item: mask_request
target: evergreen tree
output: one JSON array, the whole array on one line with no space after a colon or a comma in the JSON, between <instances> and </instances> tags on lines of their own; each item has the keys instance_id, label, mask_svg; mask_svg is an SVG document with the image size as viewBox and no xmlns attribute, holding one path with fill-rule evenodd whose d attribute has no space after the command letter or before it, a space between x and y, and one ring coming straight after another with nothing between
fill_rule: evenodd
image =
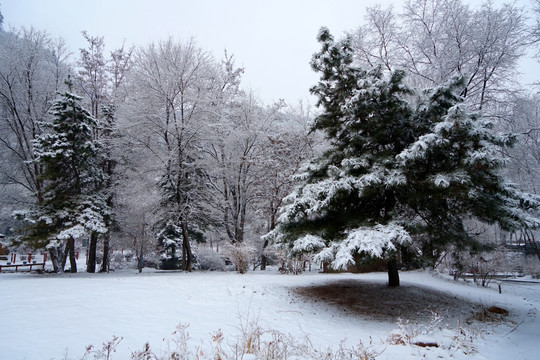
<instances>
[{"instance_id":1,"label":"evergreen tree","mask_svg":"<svg viewBox=\"0 0 540 360\"><path fill-rule=\"evenodd\" d=\"M62 271L66 256L59 267L58 246L65 242L70 261L71 271L76 273L75 252L74 242L76 238L93 233L103 234L107 232L106 222L109 215L109 210L104 196L98 190L100 185L106 178L99 165L100 145L94 140L92 130L97 125L94 118L80 104L80 97L70 92L72 84L69 76L66 82L69 90L61 95L54 103L51 110L53 122L41 124L47 130L33 142L37 164L43 168L42 177L46 184L43 199L33 210L16 214L31 224L25 240L37 240L49 242L48 246L56 271Z\"/></svg>"},{"instance_id":2,"label":"evergreen tree","mask_svg":"<svg viewBox=\"0 0 540 360\"><path fill-rule=\"evenodd\" d=\"M400 246L410 243L415 235L426 235L440 247L451 244L472 246L475 242L464 225L464 218L472 217L488 223L498 222L505 230L537 226L539 221L527 212L539 207L538 199L519 192L506 183L497 172L504 162L497 157L496 148L512 144L512 137L492 135L489 124L480 117L467 111L456 91L463 83L458 80L419 94L403 85L404 72L396 71L386 77L380 68L365 69L355 66L349 38L336 42L324 27L318 35L323 49L313 57L313 69L321 74L321 80L311 91L319 97L318 105L323 111L316 119L312 129L324 131L331 145L327 152L307 166L298 177L300 183L296 190L288 196L276 229L271 235L290 249L291 253L316 252L319 260L331 262L334 268L347 268L359 257L381 257L387 261L390 286L398 286L397 255Z\"/></svg>"},{"instance_id":3,"label":"evergreen tree","mask_svg":"<svg viewBox=\"0 0 540 360\"><path fill-rule=\"evenodd\" d=\"M460 97L456 96L465 85L463 79L455 79L444 85L424 92L415 112L413 120L430 125L427 132L417 134L416 140L400 153L397 157L401 171L407 182L405 188L400 192L399 201L406 204L411 213L409 227L412 233L429 235L423 244L422 253L432 263L438 258L447 243L451 243L459 249L471 248L476 251L483 247L470 233L463 219L472 219L488 224L497 223L502 230L512 232L517 230L534 228L539 225L539 219L531 215L539 206L539 197L518 191L514 185L505 181L500 170L504 167L505 161L499 149L515 145L516 135L496 135L493 131L493 123L483 118L478 113L470 112Z\"/></svg>"},{"instance_id":4,"label":"evergreen tree","mask_svg":"<svg viewBox=\"0 0 540 360\"><path fill-rule=\"evenodd\" d=\"M161 249L160 268L165 270L176 269L180 269L182 259L180 259L177 252L182 246L182 229L176 225L175 225L173 221L168 221L162 230L157 234L158 244Z\"/></svg>"},{"instance_id":5,"label":"evergreen tree","mask_svg":"<svg viewBox=\"0 0 540 360\"><path fill-rule=\"evenodd\" d=\"M175 232L181 236L182 254L181 262L182 270L191 272L194 258L191 246L190 238L202 241L200 229L208 226L208 213L204 204L209 202L206 192L205 173L196 159L184 153L185 158L180 162L174 163L170 162L170 166L168 172L163 176L158 184L161 195L161 203L162 209L166 212L163 216L167 222L160 231L160 234L164 233L171 233L171 226L174 226ZM164 246L165 253L170 252L171 248ZM175 247L173 252L177 251Z\"/></svg>"}]
</instances>

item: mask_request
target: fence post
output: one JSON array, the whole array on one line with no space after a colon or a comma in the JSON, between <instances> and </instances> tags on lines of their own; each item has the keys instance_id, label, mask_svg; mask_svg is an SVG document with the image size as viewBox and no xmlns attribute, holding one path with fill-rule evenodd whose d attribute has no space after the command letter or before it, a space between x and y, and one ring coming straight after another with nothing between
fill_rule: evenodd
<instances>
[{"instance_id":1,"label":"fence post","mask_svg":"<svg viewBox=\"0 0 540 360\"><path fill-rule=\"evenodd\" d=\"M47 260L47 257L48 253L46 252L44 252L43 255L43 262L44 264Z\"/></svg>"}]
</instances>

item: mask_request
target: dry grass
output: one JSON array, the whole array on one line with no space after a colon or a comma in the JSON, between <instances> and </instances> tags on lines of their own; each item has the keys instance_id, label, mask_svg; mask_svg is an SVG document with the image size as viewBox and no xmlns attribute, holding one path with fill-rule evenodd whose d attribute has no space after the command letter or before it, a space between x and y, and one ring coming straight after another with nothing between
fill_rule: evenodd
<instances>
[{"instance_id":1,"label":"dry grass","mask_svg":"<svg viewBox=\"0 0 540 360\"><path fill-rule=\"evenodd\" d=\"M473 314L469 319L469 321L474 320L479 322L496 323L502 322L507 320L509 313L506 309L495 306L492 306L488 308L483 308Z\"/></svg>"}]
</instances>

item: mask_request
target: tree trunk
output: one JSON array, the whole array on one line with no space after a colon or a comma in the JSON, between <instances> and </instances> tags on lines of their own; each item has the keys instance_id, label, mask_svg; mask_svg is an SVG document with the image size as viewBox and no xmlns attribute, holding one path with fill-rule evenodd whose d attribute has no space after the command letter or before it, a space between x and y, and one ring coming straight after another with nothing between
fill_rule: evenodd
<instances>
[{"instance_id":1,"label":"tree trunk","mask_svg":"<svg viewBox=\"0 0 540 360\"><path fill-rule=\"evenodd\" d=\"M144 236L141 240L141 243L140 248L139 248L136 250L137 254L136 259L137 257L137 263L138 273L142 273L142 271L144 263L144 245L143 240L144 242Z\"/></svg>"},{"instance_id":2,"label":"tree trunk","mask_svg":"<svg viewBox=\"0 0 540 360\"><path fill-rule=\"evenodd\" d=\"M49 252L54 271L55 273L59 273L63 271L62 262L62 252L61 248L57 247L49 247Z\"/></svg>"},{"instance_id":3,"label":"tree trunk","mask_svg":"<svg viewBox=\"0 0 540 360\"><path fill-rule=\"evenodd\" d=\"M72 273L76 273L77 271L77 266L75 256L75 241L73 237L69 237L71 238L68 241L67 246L69 250L70 271Z\"/></svg>"},{"instance_id":4,"label":"tree trunk","mask_svg":"<svg viewBox=\"0 0 540 360\"><path fill-rule=\"evenodd\" d=\"M274 207L274 203L272 199L270 202L270 211L271 215L269 227L267 232L269 232L275 229L276 225L276 221L277 209L275 205ZM264 252L266 248L269 244L269 240L267 238L264 242L262 251L261 260L261 270L266 270L267 262L267 258Z\"/></svg>"},{"instance_id":5,"label":"tree trunk","mask_svg":"<svg viewBox=\"0 0 540 360\"><path fill-rule=\"evenodd\" d=\"M182 219L181 224L182 228L183 244L183 257L182 262L183 270L190 272L191 272L192 268L192 254L189 239L187 227L184 221Z\"/></svg>"},{"instance_id":6,"label":"tree trunk","mask_svg":"<svg viewBox=\"0 0 540 360\"><path fill-rule=\"evenodd\" d=\"M394 257L390 258L392 259L387 260L388 282L388 286L392 287L396 287L400 286L399 274L398 270L397 259Z\"/></svg>"},{"instance_id":7,"label":"tree trunk","mask_svg":"<svg viewBox=\"0 0 540 360\"><path fill-rule=\"evenodd\" d=\"M267 258L264 253L266 247L268 246L269 242L270 241L266 240L265 241L263 245L262 253L261 258L261 267L260 267L262 271L266 270L267 262Z\"/></svg>"},{"instance_id":8,"label":"tree trunk","mask_svg":"<svg viewBox=\"0 0 540 360\"><path fill-rule=\"evenodd\" d=\"M97 234L98 233L92 232L90 236L89 248L88 249L87 268L87 272L90 273L95 273L96 269L96 261L97 243L98 239Z\"/></svg>"},{"instance_id":9,"label":"tree trunk","mask_svg":"<svg viewBox=\"0 0 540 360\"><path fill-rule=\"evenodd\" d=\"M137 259L138 261L138 273L142 273L143 266L144 262L142 250L141 253Z\"/></svg>"},{"instance_id":10,"label":"tree trunk","mask_svg":"<svg viewBox=\"0 0 540 360\"><path fill-rule=\"evenodd\" d=\"M64 248L63 255L62 253L61 268L60 266L61 271L62 273L63 271L64 273L69 251L69 247L67 242L66 245Z\"/></svg>"},{"instance_id":11,"label":"tree trunk","mask_svg":"<svg viewBox=\"0 0 540 360\"><path fill-rule=\"evenodd\" d=\"M108 231L105 235L103 245L103 258L101 267L100 272L108 272L109 270L109 255L110 247L109 249L110 239Z\"/></svg>"}]
</instances>

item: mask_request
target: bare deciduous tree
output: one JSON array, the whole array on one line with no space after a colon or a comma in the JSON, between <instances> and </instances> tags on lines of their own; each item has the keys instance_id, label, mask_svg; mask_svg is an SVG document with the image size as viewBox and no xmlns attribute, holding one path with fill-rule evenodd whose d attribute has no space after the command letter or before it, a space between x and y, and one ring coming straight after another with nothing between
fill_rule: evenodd
<instances>
[{"instance_id":1,"label":"bare deciduous tree","mask_svg":"<svg viewBox=\"0 0 540 360\"><path fill-rule=\"evenodd\" d=\"M4 185L14 185L18 187L21 194L31 194L38 202L42 201L43 185L40 179L41 169L34 160L33 140L43 132L40 122L46 121L51 104L59 89L59 85L67 73L68 67L66 63L67 53L62 42L53 40L48 34L32 29L23 29L18 32L0 33L0 133L0 155L2 162L0 169L0 183Z\"/></svg>"},{"instance_id":2,"label":"bare deciduous tree","mask_svg":"<svg viewBox=\"0 0 540 360\"><path fill-rule=\"evenodd\" d=\"M171 220L182 229L183 245L182 267L190 272L193 259L189 234L204 223L205 189L204 172L200 164L200 144L208 101L208 95L211 89L214 67L213 59L193 41L183 43L170 39L165 41L154 43L135 54L133 71L131 104L134 110L131 120L136 122L138 127L135 136L153 156L153 163L159 176L157 183L161 190L162 200L161 214L164 222Z\"/></svg>"},{"instance_id":3,"label":"bare deciduous tree","mask_svg":"<svg viewBox=\"0 0 540 360\"><path fill-rule=\"evenodd\" d=\"M444 82L454 76L466 76L468 81L461 94L473 99L472 103L479 109L494 101L516 76L517 63L530 43L529 33L525 20L524 10L516 5L505 4L498 8L490 2L485 2L477 9L472 9L460 0L410 0L404 5L402 13L396 14L392 8L383 9L379 7L369 8L365 23L354 34L356 51L358 60L369 65L382 65L389 70L400 68L411 74L414 85L433 86Z\"/></svg>"}]
</instances>

